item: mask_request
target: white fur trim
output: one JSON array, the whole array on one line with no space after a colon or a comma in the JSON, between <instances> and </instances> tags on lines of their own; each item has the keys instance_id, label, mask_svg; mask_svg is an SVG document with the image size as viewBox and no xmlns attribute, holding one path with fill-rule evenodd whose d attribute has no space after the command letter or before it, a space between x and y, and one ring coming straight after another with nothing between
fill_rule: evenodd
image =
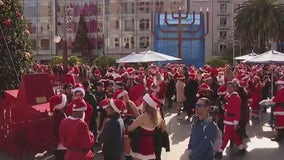
<instances>
[{"instance_id":1,"label":"white fur trim","mask_svg":"<svg viewBox=\"0 0 284 160\"><path fill-rule=\"evenodd\" d=\"M111 107L118 113L122 112L117 108L117 107L114 102L112 98L110 101L110 103Z\"/></svg>"},{"instance_id":2,"label":"white fur trim","mask_svg":"<svg viewBox=\"0 0 284 160\"><path fill-rule=\"evenodd\" d=\"M121 98L122 97L129 92L125 91L127 90L123 90L122 92L117 95L117 98Z\"/></svg>"},{"instance_id":3,"label":"white fur trim","mask_svg":"<svg viewBox=\"0 0 284 160\"><path fill-rule=\"evenodd\" d=\"M284 111L274 111L273 113L274 115L278 115L283 116L284 115Z\"/></svg>"},{"instance_id":4,"label":"white fur trim","mask_svg":"<svg viewBox=\"0 0 284 160\"><path fill-rule=\"evenodd\" d=\"M145 94L143 97L143 99L147 104L156 109L158 105L150 96L149 94Z\"/></svg>"},{"instance_id":5,"label":"white fur trim","mask_svg":"<svg viewBox=\"0 0 284 160\"><path fill-rule=\"evenodd\" d=\"M79 91L83 93L84 97L85 95L85 90L84 89L80 87L77 87L72 90L72 91L75 95L75 92Z\"/></svg>"},{"instance_id":6,"label":"white fur trim","mask_svg":"<svg viewBox=\"0 0 284 160\"><path fill-rule=\"evenodd\" d=\"M61 103L54 106L54 109L60 109L64 108L67 102L67 96L64 94L62 94L62 99Z\"/></svg>"},{"instance_id":7,"label":"white fur trim","mask_svg":"<svg viewBox=\"0 0 284 160\"><path fill-rule=\"evenodd\" d=\"M227 91L223 91L225 92L219 92L216 94L220 95L224 95L227 94Z\"/></svg>"},{"instance_id":8,"label":"white fur trim","mask_svg":"<svg viewBox=\"0 0 284 160\"><path fill-rule=\"evenodd\" d=\"M132 150L130 154L132 155L132 157L138 158L143 160L146 159L156 159L156 158L155 154L145 155L144 155L140 153L132 152Z\"/></svg>"},{"instance_id":9,"label":"white fur trim","mask_svg":"<svg viewBox=\"0 0 284 160\"><path fill-rule=\"evenodd\" d=\"M284 85L284 81L280 80L279 80L275 83L277 84Z\"/></svg>"},{"instance_id":10,"label":"white fur trim","mask_svg":"<svg viewBox=\"0 0 284 160\"><path fill-rule=\"evenodd\" d=\"M87 107L85 106L83 106L79 108L73 108L76 107L75 104L71 107L73 107L72 110L73 111L86 111L87 109Z\"/></svg>"}]
</instances>

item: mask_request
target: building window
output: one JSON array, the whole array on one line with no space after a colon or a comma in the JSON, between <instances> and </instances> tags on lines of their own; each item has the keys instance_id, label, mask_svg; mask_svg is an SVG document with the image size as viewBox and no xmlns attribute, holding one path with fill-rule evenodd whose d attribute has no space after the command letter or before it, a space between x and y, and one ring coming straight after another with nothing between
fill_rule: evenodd
<instances>
[{"instance_id":1,"label":"building window","mask_svg":"<svg viewBox=\"0 0 284 160\"><path fill-rule=\"evenodd\" d=\"M102 33L103 31L103 22L102 21L98 21L98 32Z\"/></svg>"},{"instance_id":2,"label":"building window","mask_svg":"<svg viewBox=\"0 0 284 160\"><path fill-rule=\"evenodd\" d=\"M219 33L220 39L227 39L227 31L220 31L220 35Z\"/></svg>"},{"instance_id":3,"label":"building window","mask_svg":"<svg viewBox=\"0 0 284 160\"><path fill-rule=\"evenodd\" d=\"M116 15L120 14L121 13L121 9L122 7L120 3L121 2L111 2L109 7L110 9L110 13Z\"/></svg>"},{"instance_id":4,"label":"building window","mask_svg":"<svg viewBox=\"0 0 284 160\"><path fill-rule=\"evenodd\" d=\"M35 34L37 31L36 22L35 21L31 21L29 22L28 22L27 26L30 33L31 34Z\"/></svg>"},{"instance_id":5,"label":"building window","mask_svg":"<svg viewBox=\"0 0 284 160\"><path fill-rule=\"evenodd\" d=\"M50 48L50 40L48 39L41 39L41 49L44 50L49 50Z\"/></svg>"},{"instance_id":6,"label":"building window","mask_svg":"<svg viewBox=\"0 0 284 160\"><path fill-rule=\"evenodd\" d=\"M98 4L98 15L103 15L103 4Z\"/></svg>"},{"instance_id":7,"label":"building window","mask_svg":"<svg viewBox=\"0 0 284 160\"><path fill-rule=\"evenodd\" d=\"M219 44L219 52L221 53L225 51L227 47L227 45L225 44Z\"/></svg>"},{"instance_id":8,"label":"building window","mask_svg":"<svg viewBox=\"0 0 284 160\"><path fill-rule=\"evenodd\" d=\"M145 13L149 13L150 9L150 7L149 2L140 2L139 5L139 11Z\"/></svg>"},{"instance_id":9,"label":"building window","mask_svg":"<svg viewBox=\"0 0 284 160\"><path fill-rule=\"evenodd\" d=\"M228 17L220 17L220 27L227 27L227 26L228 22L227 24Z\"/></svg>"},{"instance_id":10,"label":"building window","mask_svg":"<svg viewBox=\"0 0 284 160\"><path fill-rule=\"evenodd\" d=\"M148 36L143 36L139 38L139 48L148 48L150 43L149 44L149 40L150 40Z\"/></svg>"},{"instance_id":11,"label":"building window","mask_svg":"<svg viewBox=\"0 0 284 160\"><path fill-rule=\"evenodd\" d=\"M241 10L238 8L242 5L239 4L233 4L233 13L237 13Z\"/></svg>"},{"instance_id":12,"label":"building window","mask_svg":"<svg viewBox=\"0 0 284 160\"><path fill-rule=\"evenodd\" d=\"M134 37L132 36L126 36L123 38L124 48L129 49L133 49L134 47Z\"/></svg>"},{"instance_id":13,"label":"building window","mask_svg":"<svg viewBox=\"0 0 284 160\"><path fill-rule=\"evenodd\" d=\"M111 30L119 30L120 28L120 24L118 19L113 19L110 21L111 25L110 23Z\"/></svg>"},{"instance_id":14,"label":"building window","mask_svg":"<svg viewBox=\"0 0 284 160\"><path fill-rule=\"evenodd\" d=\"M149 19L141 19L139 23L140 25L140 30L142 31L149 30L149 25L150 25L149 23Z\"/></svg>"},{"instance_id":15,"label":"building window","mask_svg":"<svg viewBox=\"0 0 284 160\"><path fill-rule=\"evenodd\" d=\"M125 31L134 31L134 19L128 19L124 21L125 23Z\"/></svg>"},{"instance_id":16,"label":"building window","mask_svg":"<svg viewBox=\"0 0 284 160\"><path fill-rule=\"evenodd\" d=\"M164 2L162 1L156 1L155 8L156 12L160 12L164 10Z\"/></svg>"},{"instance_id":17,"label":"building window","mask_svg":"<svg viewBox=\"0 0 284 160\"><path fill-rule=\"evenodd\" d=\"M119 37L115 36L111 36L110 39L110 43L112 44L110 44L112 48L119 48L120 46L120 41Z\"/></svg>"},{"instance_id":18,"label":"building window","mask_svg":"<svg viewBox=\"0 0 284 160\"><path fill-rule=\"evenodd\" d=\"M134 8L135 10L134 3L126 2L124 3L123 4L123 8L124 6L123 12L127 14L130 14L135 12Z\"/></svg>"},{"instance_id":19,"label":"building window","mask_svg":"<svg viewBox=\"0 0 284 160\"><path fill-rule=\"evenodd\" d=\"M227 8L227 4L225 3L221 3L220 6L220 13L228 13Z\"/></svg>"}]
</instances>

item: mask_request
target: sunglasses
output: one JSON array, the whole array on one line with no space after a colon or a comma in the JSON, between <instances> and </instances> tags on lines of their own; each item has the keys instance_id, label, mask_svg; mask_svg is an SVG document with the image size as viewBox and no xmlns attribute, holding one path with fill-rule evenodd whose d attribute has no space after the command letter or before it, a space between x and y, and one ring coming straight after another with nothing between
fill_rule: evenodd
<instances>
[{"instance_id":1,"label":"sunglasses","mask_svg":"<svg viewBox=\"0 0 284 160\"><path fill-rule=\"evenodd\" d=\"M203 106L207 106L205 104L201 104L197 103L195 105L196 108L199 108Z\"/></svg>"}]
</instances>

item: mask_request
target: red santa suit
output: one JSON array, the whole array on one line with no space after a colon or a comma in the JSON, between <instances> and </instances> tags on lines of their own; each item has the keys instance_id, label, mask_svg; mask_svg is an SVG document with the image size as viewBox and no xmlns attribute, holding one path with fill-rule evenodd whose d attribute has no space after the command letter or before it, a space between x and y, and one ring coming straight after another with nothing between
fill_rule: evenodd
<instances>
[{"instance_id":1,"label":"red santa suit","mask_svg":"<svg viewBox=\"0 0 284 160\"><path fill-rule=\"evenodd\" d=\"M284 88L281 88L276 94L276 95L273 99L272 101L276 103L274 109L273 113L275 117L275 128L278 129L284 129Z\"/></svg>"},{"instance_id":2,"label":"red santa suit","mask_svg":"<svg viewBox=\"0 0 284 160\"><path fill-rule=\"evenodd\" d=\"M228 93L225 97L225 98L227 101L227 102L224 106L225 111L224 116L224 123L225 127L224 131L222 147L221 146L221 151L223 151L226 146L228 142L228 140L232 139L239 148L239 149L243 149L243 144L237 132L234 128L234 125L238 125L240 119L241 107L241 99L238 93L236 92L232 92L234 93Z\"/></svg>"},{"instance_id":3,"label":"red santa suit","mask_svg":"<svg viewBox=\"0 0 284 160\"><path fill-rule=\"evenodd\" d=\"M61 123L59 127L59 136L60 140L62 143L67 149L64 160L93 160L94 156L91 150L92 147L94 143L94 137L92 133L89 129L87 124L80 118L77 118L70 116L61 121ZM83 112L87 110L86 103L81 99L76 99L76 103L74 100L74 104L72 110L74 112Z\"/></svg>"}]
</instances>

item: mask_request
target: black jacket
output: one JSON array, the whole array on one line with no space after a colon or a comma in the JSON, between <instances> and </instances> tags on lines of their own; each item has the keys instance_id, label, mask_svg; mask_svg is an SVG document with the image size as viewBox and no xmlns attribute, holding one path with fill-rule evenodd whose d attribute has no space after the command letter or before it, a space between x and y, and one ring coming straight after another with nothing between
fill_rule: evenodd
<instances>
[{"instance_id":1,"label":"black jacket","mask_svg":"<svg viewBox=\"0 0 284 160\"><path fill-rule=\"evenodd\" d=\"M168 152L170 151L170 146L168 133L166 132L162 132L162 130L160 128L156 127L154 133L153 132L154 144L154 148L156 149L165 148L167 153ZM129 136L131 139L131 147L133 152L137 152L138 150L139 143L141 132L141 127L139 127L134 130L135 131L129 132Z\"/></svg>"}]
</instances>

